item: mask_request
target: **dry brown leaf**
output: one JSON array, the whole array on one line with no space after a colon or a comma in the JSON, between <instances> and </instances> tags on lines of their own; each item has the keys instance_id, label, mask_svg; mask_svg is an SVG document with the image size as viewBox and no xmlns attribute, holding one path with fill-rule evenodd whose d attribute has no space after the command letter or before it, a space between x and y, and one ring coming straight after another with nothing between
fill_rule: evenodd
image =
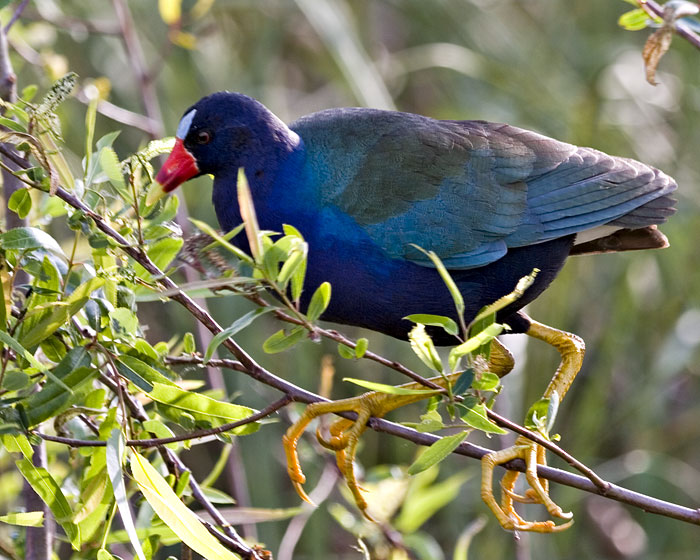
<instances>
[{"instance_id":1,"label":"dry brown leaf","mask_svg":"<svg viewBox=\"0 0 700 560\"><path fill-rule=\"evenodd\" d=\"M669 26L665 26L652 34L647 40L643 49L642 54L645 65L646 74L646 78L649 83L653 85L657 85L655 78L656 70L660 60L668 50L672 40L673 32L673 28Z\"/></svg>"}]
</instances>

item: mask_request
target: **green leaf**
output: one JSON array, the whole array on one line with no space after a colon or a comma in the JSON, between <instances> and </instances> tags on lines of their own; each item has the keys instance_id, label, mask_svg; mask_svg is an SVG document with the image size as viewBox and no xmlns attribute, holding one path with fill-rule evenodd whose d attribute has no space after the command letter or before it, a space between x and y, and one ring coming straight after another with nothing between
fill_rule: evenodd
<instances>
[{"instance_id":1,"label":"green leaf","mask_svg":"<svg viewBox=\"0 0 700 560\"><path fill-rule=\"evenodd\" d=\"M473 380L472 386L474 389L484 391L494 391L500 384L500 378L496 374L487 371L482 373Z\"/></svg>"},{"instance_id":2,"label":"green leaf","mask_svg":"<svg viewBox=\"0 0 700 560\"><path fill-rule=\"evenodd\" d=\"M272 354L281 352L295 345L299 342L307 337L307 330L301 326L297 326L287 333L283 329L278 331L265 340L262 347L266 353Z\"/></svg>"},{"instance_id":3,"label":"green leaf","mask_svg":"<svg viewBox=\"0 0 700 560\"><path fill-rule=\"evenodd\" d=\"M183 337L183 352L189 354L194 354L196 351L196 344L194 336L191 332L186 332Z\"/></svg>"},{"instance_id":4,"label":"green leaf","mask_svg":"<svg viewBox=\"0 0 700 560\"><path fill-rule=\"evenodd\" d=\"M134 336L138 334L139 324L138 318L136 316L131 310L124 307L117 307L109 312L110 323L111 329L115 336Z\"/></svg>"},{"instance_id":5,"label":"green leaf","mask_svg":"<svg viewBox=\"0 0 700 560\"><path fill-rule=\"evenodd\" d=\"M441 360L431 338L427 335L424 324L417 323L409 333L409 339L411 347L415 353L427 367L438 372L442 372L443 368Z\"/></svg>"},{"instance_id":6,"label":"green leaf","mask_svg":"<svg viewBox=\"0 0 700 560\"><path fill-rule=\"evenodd\" d=\"M465 308L463 296L450 274L436 253L432 251L426 251L422 248L416 245L412 245L428 256L437 270L450 293L454 302L457 313L461 318L464 314Z\"/></svg>"},{"instance_id":7,"label":"green leaf","mask_svg":"<svg viewBox=\"0 0 700 560\"><path fill-rule=\"evenodd\" d=\"M276 280L281 286L285 287L288 282L297 274L300 268L305 268L308 248L305 243L302 246L293 250L280 269L279 273L277 276ZM297 299L292 295L293 299Z\"/></svg>"},{"instance_id":8,"label":"green leaf","mask_svg":"<svg viewBox=\"0 0 700 560\"><path fill-rule=\"evenodd\" d=\"M292 301L296 302L300 299L303 288L307 266L307 259L304 258L295 270L291 276L291 293ZM283 228L285 235L297 237L303 241L303 237L297 229L290 225L284 223ZM304 242L305 250L305 256L308 252L308 245Z\"/></svg>"},{"instance_id":9,"label":"green leaf","mask_svg":"<svg viewBox=\"0 0 700 560\"><path fill-rule=\"evenodd\" d=\"M13 193L8 201L8 208L17 214L20 218L24 219L30 212L32 205L32 201L29 189L25 188L21 188Z\"/></svg>"},{"instance_id":10,"label":"green leaf","mask_svg":"<svg viewBox=\"0 0 700 560\"><path fill-rule=\"evenodd\" d=\"M534 268L530 274L521 278L516 285L512 292L500 298L495 302L483 308L472 321L473 324L492 314L496 313L507 306L519 299L524 293L534 282L536 277L540 269Z\"/></svg>"},{"instance_id":11,"label":"green leaf","mask_svg":"<svg viewBox=\"0 0 700 560\"><path fill-rule=\"evenodd\" d=\"M183 239L178 237L167 237L161 239L150 245L147 252L150 259L162 270L166 268L178 254L183 244Z\"/></svg>"},{"instance_id":12,"label":"green leaf","mask_svg":"<svg viewBox=\"0 0 700 560\"><path fill-rule=\"evenodd\" d=\"M423 395L428 396L440 393L442 391L430 389L412 389L401 386L395 386L352 378L343 378L343 380L354 384L369 390L381 393L396 395Z\"/></svg>"},{"instance_id":13,"label":"green leaf","mask_svg":"<svg viewBox=\"0 0 700 560\"><path fill-rule=\"evenodd\" d=\"M40 391L32 394L20 401L24 407L30 427L35 425L66 410L77 398L77 393L84 388L88 387L92 379L97 376L98 370L90 367L91 358L85 347L76 347L67 352L61 362L53 369L47 382Z\"/></svg>"},{"instance_id":14,"label":"green leaf","mask_svg":"<svg viewBox=\"0 0 700 560\"><path fill-rule=\"evenodd\" d=\"M454 385L453 390L454 394L461 395L465 393L472 385L475 376L475 372L473 368L467 368L459 377Z\"/></svg>"},{"instance_id":15,"label":"green leaf","mask_svg":"<svg viewBox=\"0 0 700 560\"><path fill-rule=\"evenodd\" d=\"M464 422L474 428L488 433L505 434L508 432L501 428L490 420L488 418L485 405L483 403L479 403L468 409L466 413L461 417Z\"/></svg>"},{"instance_id":16,"label":"green leaf","mask_svg":"<svg viewBox=\"0 0 700 560\"><path fill-rule=\"evenodd\" d=\"M454 371L457 367L459 361L462 357L475 351L492 340L502 332L505 327L500 324L494 323L476 335L471 337L466 341L451 350L449 356L449 362L450 368Z\"/></svg>"},{"instance_id":17,"label":"green leaf","mask_svg":"<svg viewBox=\"0 0 700 560\"><path fill-rule=\"evenodd\" d=\"M29 251L39 249L45 249L61 257L67 261L65 254L54 238L42 230L32 227L20 227L11 229L0 235L0 247L9 250L22 250Z\"/></svg>"},{"instance_id":18,"label":"green leaf","mask_svg":"<svg viewBox=\"0 0 700 560\"><path fill-rule=\"evenodd\" d=\"M356 355L354 349L342 343L338 343L337 348L338 353L342 358L347 359L356 359Z\"/></svg>"},{"instance_id":19,"label":"green leaf","mask_svg":"<svg viewBox=\"0 0 700 560\"><path fill-rule=\"evenodd\" d=\"M455 321L448 317L438 315L424 314L412 314L403 318L419 324L442 327L448 334L455 335L459 334L459 327Z\"/></svg>"},{"instance_id":20,"label":"green leaf","mask_svg":"<svg viewBox=\"0 0 700 560\"><path fill-rule=\"evenodd\" d=\"M125 444L123 436L120 429L113 429L107 442L106 453L106 461L107 469L121 519L133 547L139 560L146 560L134 523L126 490L122 465L125 451Z\"/></svg>"},{"instance_id":21,"label":"green leaf","mask_svg":"<svg viewBox=\"0 0 700 560\"><path fill-rule=\"evenodd\" d=\"M15 525L22 526L39 527L43 526L44 516L43 511L34 511L30 512L15 512L0 516L0 522Z\"/></svg>"},{"instance_id":22,"label":"green leaf","mask_svg":"<svg viewBox=\"0 0 700 560\"><path fill-rule=\"evenodd\" d=\"M4 117L0 117L0 124L14 131L19 132L26 133L27 131L25 126L12 119Z\"/></svg>"},{"instance_id":23,"label":"green leaf","mask_svg":"<svg viewBox=\"0 0 700 560\"><path fill-rule=\"evenodd\" d=\"M181 413L190 414L197 422L204 422L211 427L215 427L245 419L256 412L250 408L226 402L220 401L204 395L184 390L176 386L154 383L154 388L148 395L151 399L166 406L175 417ZM256 421L236 428L231 432L236 435L246 435L254 432L260 427Z\"/></svg>"},{"instance_id":24,"label":"green leaf","mask_svg":"<svg viewBox=\"0 0 700 560\"><path fill-rule=\"evenodd\" d=\"M327 308L330 302L331 296L331 286L329 282L323 282L315 291L310 301L306 314L309 320L313 322L317 320Z\"/></svg>"},{"instance_id":25,"label":"green leaf","mask_svg":"<svg viewBox=\"0 0 700 560\"><path fill-rule=\"evenodd\" d=\"M57 302L48 309L43 312L40 319L26 332L20 335L20 343L27 348L32 348L36 346L46 338L52 334L60 327L66 324L72 316L82 309L89 299L92 292L101 287L104 283L104 279L95 277L89 280L77 287L73 292L65 301Z\"/></svg>"},{"instance_id":26,"label":"green leaf","mask_svg":"<svg viewBox=\"0 0 700 560\"><path fill-rule=\"evenodd\" d=\"M131 381L141 389L147 392L151 392L154 383L162 383L160 384L175 386L175 383L162 373L138 358L130 355L122 354L116 360L116 365L119 373Z\"/></svg>"},{"instance_id":27,"label":"green leaf","mask_svg":"<svg viewBox=\"0 0 700 560\"><path fill-rule=\"evenodd\" d=\"M209 361L219 346L228 338L233 336L243 329L250 325L253 321L262 315L275 309L271 307L263 308L259 307L247 313L239 318L227 328L213 337L212 341L209 344L205 353L204 360L205 363Z\"/></svg>"},{"instance_id":28,"label":"green leaf","mask_svg":"<svg viewBox=\"0 0 700 560\"><path fill-rule=\"evenodd\" d=\"M116 153L112 147L105 147L100 150L99 155L100 164L103 171L109 180L119 191L122 196L127 200L131 198L130 194L126 187L119 160Z\"/></svg>"},{"instance_id":29,"label":"green leaf","mask_svg":"<svg viewBox=\"0 0 700 560\"><path fill-rule=\"evenodd\" d=\"M423 488L414 489L410 487L404 503L399 514L391 524L405 535L414 533L439 510L454 500L457 496L463 484L472 476L464 473L458 473L438 483L429 485Z\"/></svg>"},{"instance_id":30,"label":"green leaf","mask_svg":"<svg viewBox=\"0 0 700 560\"><path fill-rule=\"evenodd\" d=\"M237 188L239 209L245 228L246 235L248 239L250 249L255 262L259 262L263 254L263 249L261 232L258 223L249 186L243 167L238 170Z\"/></svg>"},{"instance_id":31,"label":"green leaf","mask_svg":"<svg viewBox=\"0 0 700 560\"><path fill-rule=\"evenodd\" d=\"M643 9L635 9L624 13L618 18L618 25L624 29L632 31L645 29L651 21L648 14Z\"/></svg>"},{"instance_id":32,"label":"green leaf","mask_svg":"<svg viewBox=\"0 0 700 560\"><path fill-rule=\"evenodd\" d=\"M225 548L202 524L199 519L190 509L185 506L165 480L147 460L136 452L132 452L131 470L134 478L145 498L161 520L190 548L205 558L212 560L236 560L240 558Z\"/></svg>"},{"instance_id":33,"label":"green leaf","mask_svg":"<svg viewBox=\"0 0 700 560\"><path fill-rule=\"evenodd\" d=\"M369 342L367 338L359 338L356 342L355 353L355 357L359 359L363 357L367 351Z\"/></svg>"},{"instance_id":34,"label":"green leaf","mask_svg":"<svg viewBox=\"0 0 700 560\"><path fill-rule=\"evenodd\" d=\"M233 254L240 260L245 263L252 266L254 263L250 256L234 245L229 242L226 238L221 236L219 233L206 223L192 218L188 218L199 230L208 235L219 245L225 248ZM238 232L243 227L243 223L241 226L237 227L234 231Z\"/></svg>"},{"instance_id":35,"label":"green leaf","mask_svg":"<svg viewBox=\"0 0 700 560\"><path fill-rule=\"evenodd\" d=\"M408 475L414 475L424 471L432 466L441 462L448 456L465 440L468 435L468 431L463 431L453 435L444 437L434 443L420 455L414 463L408 468Z\"/></svg>"},{"instance_id":36,"label":"green leaf","mask_svg":"<svg viewBox=\"0 0 700 560\"><path fill-rule=\"evenodd\" d=\"M24 458L15 462L18 469L36 493L49 508L57 521L65 531L74 550L80 550L81 544L81 537L79 529L71 520L73 513L67 500L58 484L48 471L42 467L36 467L29 459Z\"/></svg>"}]
</instances>

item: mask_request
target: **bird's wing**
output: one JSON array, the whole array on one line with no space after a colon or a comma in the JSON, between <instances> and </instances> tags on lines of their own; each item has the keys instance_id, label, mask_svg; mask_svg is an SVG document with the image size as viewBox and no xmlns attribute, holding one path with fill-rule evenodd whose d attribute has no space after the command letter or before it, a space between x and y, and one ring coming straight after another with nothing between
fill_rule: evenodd
<instances>
[{"instance_id":1,"label":"bird's wing","mask_svg":"<svg viewBox=\"0 0 700 560\"><path fill-rule=\"evenodd\" d=\"M439 121L411 114L363 109L330 110L302 118L291 126L305 142L308 169L319 188L320 204L351 217L355 224L392 258L404 258L427 266L431 263L415 246L435 251L449 268L469 268L485 265L503 256L509 248L533 244L608 224L618 227L641 227L662 221L673 201L665 200L648 210L648 203L674 189L676 184L661 172L635 161L612 157L591 149L579 148L516 127L479 121Z\"/></svg>"}]
</instances>

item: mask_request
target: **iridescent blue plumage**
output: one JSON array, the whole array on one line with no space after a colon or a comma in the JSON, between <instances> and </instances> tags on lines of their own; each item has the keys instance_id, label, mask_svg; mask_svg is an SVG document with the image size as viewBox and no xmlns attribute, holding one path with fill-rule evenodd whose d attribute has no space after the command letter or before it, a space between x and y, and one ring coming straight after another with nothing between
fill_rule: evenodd
<instances>
[{"instance_id":1,"label":"iridescent blue plumage","mask_svg":"<svg viewBox=\"0 0 700 560\"><path fill-rule=\"evenodd\" d=\"M511 291L518 280L536 267L542 271L523 299L500 315L516 330L527 329L527 319L515 312L549 285L570 253L664 246L665 238L652 227L673 213L675 182L664 173L637 161L609 156L590 148L581 148L510 126L479 121L439 121L413 114L366 109L332 109L304 117L287 127L260 103L240 94L222 92L202 99L185 113L190 122L182 134L185 149L195 158L200 172L215 175L213 199L220 225L227 231L241 222L236 197L236 170L245 167L262 228L279 231L286 222L300 229L310 246L306 295L326 279L333 285L333 298L324 318L404 337L412 324L402 318L410 313L454 314L452 301L436 271L419 248L435 251L452 273L467 302L467 321L484 305Z\"/></svg>"}]
</instances>

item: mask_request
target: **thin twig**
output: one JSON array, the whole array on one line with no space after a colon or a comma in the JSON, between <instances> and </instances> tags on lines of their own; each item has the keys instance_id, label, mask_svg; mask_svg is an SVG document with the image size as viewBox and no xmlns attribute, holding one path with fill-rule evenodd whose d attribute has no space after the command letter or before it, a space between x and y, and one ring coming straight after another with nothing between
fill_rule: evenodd
<instances>
[{"instance_id":1,"label":"thin twig","mask_svg":"<svg viewBox=\"0 0 700 560\"><path fill-rule=\"evenodd\" d=\"M674 28L677 34L687 40L691 44L700 50L700 36L689 28L682 20L678 21L674 22ZM659 17L663 18L664 14L664 8L653 0L639 0L639 4L640 8L647 12L652 17Z\"/></svg>"}]
</instances>

